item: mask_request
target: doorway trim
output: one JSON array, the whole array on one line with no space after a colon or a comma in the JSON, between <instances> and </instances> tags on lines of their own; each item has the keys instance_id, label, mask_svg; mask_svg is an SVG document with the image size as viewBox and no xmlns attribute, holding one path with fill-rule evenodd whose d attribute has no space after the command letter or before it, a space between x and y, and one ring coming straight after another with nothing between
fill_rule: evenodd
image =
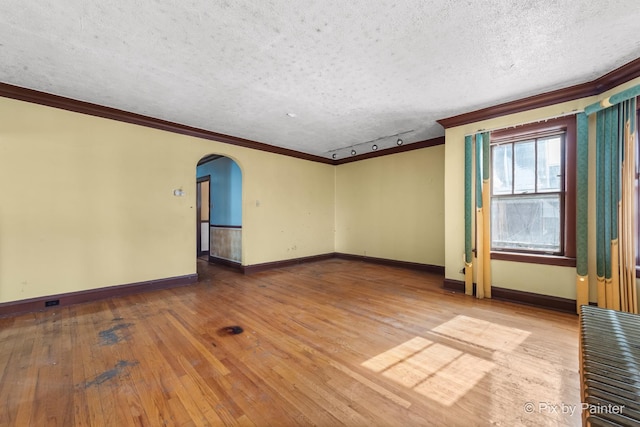
<instances>
[{"instance_id":1,"label":"doorway trim","mask_svg":"<svg viewBox=\"0 0 640 427\"><path fill-rule=\"evenodd\" d=\"M196 229L197 244L196 251L197 257L210 254L210 249L205 251L202 250L202 224L206 223L202 215L202 182L209 182L208 188L211 189L211 176L209 175L197 178L196 189L197 206L196 213L197 218L196 225L197 231ZM209 206L207 210L206 221L207 226L206 231L207 241L210 242L210 225L211 213L210 192L206 200L209 200Z\"/></svg>"}]
</instances>

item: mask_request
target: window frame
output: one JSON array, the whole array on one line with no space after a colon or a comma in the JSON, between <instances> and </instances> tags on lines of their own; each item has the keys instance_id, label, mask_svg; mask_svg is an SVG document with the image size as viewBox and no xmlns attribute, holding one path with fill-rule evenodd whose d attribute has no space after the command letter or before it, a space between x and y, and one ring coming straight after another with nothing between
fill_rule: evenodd
<instances>
[{"instance_id":1,"label":"window frame","mask_svg":"<svg viewBox=\"0 0 640 427\"><path fill-rule=\"evenodd\" d=\"M565 207L565 184L566 164L565 160L566 154L564 148L566 144L566 133L563 129L552 132L539 133L508 141L492 142L491 147L491 161L493 172L494 158L494 151L496 147L511 146L511 189L509 194L495 194L495 178L491 178L491 213L494 214L493 203L494 200L515 200L534 197L535 198L550 195L556 196L559 202L558 211L560 224L558 231L559 251L529 249L523 248L498 248L493 246L493 235L491 240L492 246L491 250L497 252L509 252L539 255L564 256L565 246L565 217L564 213ZM538 166L540 147L539 141L557 137L561 138L560 164L560 171L561 181L558 189L545 191L538 188L539 178L539 170ZM520 192L516 192L516 168L517 144L533 143L534 155L534 188L532 191Z\"/></svg>"},{"instance_id":2,"label":"window frame","mask_svg":"<svg viewBox=\"0 0 640 427\"><path fill-rule=\"evenodd\" d=\"M547 254L542 252L522 251L513 249L501 250L491 250L491 259L550 265L569 266L575 267L576 263L575 235L576 195L576 115L570 115L544 121L512 127L491 132L491 145L502 143L522 141L529 139L540 138L553 133L564 132L563 162L562 166L564 182L563 183L564 191L560 193L561 207L561 228L560 233L562 254ZM493 200L493 188L491 188L491 197ZM493 185L493 170L492 172L492 187Z\"/></svg>"}]
</instances>

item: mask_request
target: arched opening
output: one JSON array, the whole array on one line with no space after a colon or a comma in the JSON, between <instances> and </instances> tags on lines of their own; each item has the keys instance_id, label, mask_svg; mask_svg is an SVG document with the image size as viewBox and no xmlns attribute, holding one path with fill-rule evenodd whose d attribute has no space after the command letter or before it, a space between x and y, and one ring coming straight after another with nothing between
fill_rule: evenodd
<instances>
[{"instance_id":1,"label":"arched opening","mask_svg":"<svg viewBox=\"0 0 640 427\"><path fill-rule=\"evenodd\" d=\"M199 161L196 168L197 194L197 256L212 262L238 267L242 266L242 173L238 164L231 158L220 155L207 155Z\"/></svg>"}]
</instances>

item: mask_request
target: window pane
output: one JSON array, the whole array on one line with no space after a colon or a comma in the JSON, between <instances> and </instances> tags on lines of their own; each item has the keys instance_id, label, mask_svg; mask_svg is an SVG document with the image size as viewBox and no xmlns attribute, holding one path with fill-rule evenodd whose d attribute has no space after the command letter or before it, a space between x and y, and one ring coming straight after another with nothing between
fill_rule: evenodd
<instances>
[{"instance_id":1,"label":"window pane","mask_svg":"<svg viewBox=\"0 0 640 427\"><path fill-rule=\"evenodd\" d=\"M542 195L505 198L493 198L491 208L492 219L491 223L492 249L505 249L526 250L557 253L561 251L560 240L560 194L546 194Z\"/></svg>"},{"instance_id":2,"label":"window pane","mask_svg":"<svg viewBox=\"0 0 640 427\"><path fill-rule=\"evenodd\" d=\"M538 163L537 176L538 192L545 191L560 191L562 183L561 166L562 140L560 136L543 139L538 140Z\"/></svg>"},{"instance_id":3,"label":"window pane","mask_svg":"<svg viewBox=\"0 0 640 427\"><path fill-rule=\"evenodd\" d=\"M535 141L527 141L514 144L514 161L515 165L514 176L514 193L518 194L535 192Z\"/></svg>"},{"instance_id":4,"label":"window pane","mask_svg":"<svg viewBox=\"0 0 640 427\"><path fill-rule=\"evenodd\" d=\"M492 176L493 194L499 195L502 194L511 194L512 190L512 144L506 144L493 147L493 155Z\"/></svg>"}]
</instances>

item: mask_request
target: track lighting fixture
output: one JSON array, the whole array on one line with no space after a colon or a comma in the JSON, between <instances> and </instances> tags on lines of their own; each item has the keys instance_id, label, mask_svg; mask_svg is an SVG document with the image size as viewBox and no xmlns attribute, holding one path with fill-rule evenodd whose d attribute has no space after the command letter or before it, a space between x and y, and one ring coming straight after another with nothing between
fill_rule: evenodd
<instances>
[{"instance_id":1,"label":"track lighting fixture","mask_svg":"<svg viewBox=\"0 0 640 427\"><path fill-rule=\"evenodd\" d=\"M354 144L340 148L332 150L326 153L326 155L335 160L339 158L343 160L350 155L355 156L361 155L369 151L378 151L382 150L387 154L387 150L394 147L394 140L396 148L405 144L401 137L415 131L413 130L405 131Z\"/></svg>"}]
</instances>

